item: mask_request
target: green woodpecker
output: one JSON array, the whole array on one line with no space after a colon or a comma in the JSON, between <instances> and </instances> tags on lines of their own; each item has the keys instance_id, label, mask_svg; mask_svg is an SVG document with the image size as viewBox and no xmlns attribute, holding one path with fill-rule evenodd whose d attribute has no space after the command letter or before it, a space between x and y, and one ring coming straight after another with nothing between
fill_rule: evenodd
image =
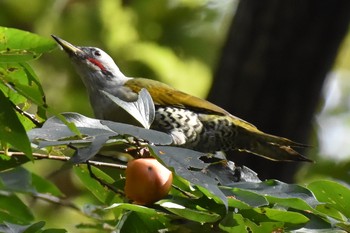
<instances>
[{"instance_id":1,"label":"green woodpecker","mask_svg":"<svg viewBox=\"0 0 350 233\"><path fill-rule=\"evenodd\" d=\"M155 105L155 118L150 128L171 134L173 141L173 145L204 152L209 152L233 150L245 151L273 160L296 161L311 161L297 152L292 148L304 146L288 139L267 134L259 130L251 124L234 116L216 105L204 100L177 90L163 83L149 79L127 77L123 74L110 56L99 48L74 46L61 38L51 35L69 56L86 87L94 113L96 118L114 121L121 121L124 117L121 109L108 97L102 91L106 92L124 101L135 101L138 97L138 92L143 88L147 89L151 96Z\"/></svg>"}]
</instances>

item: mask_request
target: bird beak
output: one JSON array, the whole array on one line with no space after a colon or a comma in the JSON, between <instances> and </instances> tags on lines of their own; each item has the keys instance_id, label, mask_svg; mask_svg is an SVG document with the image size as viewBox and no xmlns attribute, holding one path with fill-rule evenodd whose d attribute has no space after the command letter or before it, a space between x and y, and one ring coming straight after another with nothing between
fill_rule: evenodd
<instances>
[{"instance_id":1,"label":"bird beak","mask_svg":"<svg viewBox=\"0 0 350 233\"><path fill-rule=\"evenodd\" d=\"M70 55L82 56L86 53L79 48L80 47L75 46L64 40L54 35L51 35L54 39L61 47L64 50Z\"/></svg>"}]
</instances>

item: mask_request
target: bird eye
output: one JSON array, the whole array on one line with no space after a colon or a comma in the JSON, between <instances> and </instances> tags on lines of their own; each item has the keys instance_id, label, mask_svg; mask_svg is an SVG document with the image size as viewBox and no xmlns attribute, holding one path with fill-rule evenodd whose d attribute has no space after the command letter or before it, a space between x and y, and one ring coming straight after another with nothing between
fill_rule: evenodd
<instances>
[{"instance_id":1,"label":"bird eye","mask_svg":"<svg viewBox=\"0 0 350 233\"><path fill-rule=\"evenodd\" d=\"M94 51L94 55L97 56L101 56L101 55L100 51Z\"/></svg>"}]
</instances>

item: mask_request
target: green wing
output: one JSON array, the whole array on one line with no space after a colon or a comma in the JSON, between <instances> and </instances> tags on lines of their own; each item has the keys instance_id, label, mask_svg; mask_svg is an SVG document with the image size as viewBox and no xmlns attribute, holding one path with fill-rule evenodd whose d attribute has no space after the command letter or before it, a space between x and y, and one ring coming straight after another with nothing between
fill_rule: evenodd
<instances>
[{"instance_id":1,"label":"green wing","mask_svg":"<svg viewBox=\"0 0 350 233\"><path fill-rule=\"evenodd\" d=\"M239 118L234 116L225 110L214 104L210 102L205 100L188 94L180 91L166 84L154 80L142 78L135 78L127 81L125 85L134 91L139 92L142 88L146 88L152 97L153 101L155 105L164 106L172 106L182 108L190 109L196 112L201 113L214 114L218 115L229 116L234 124L239 125L243 127L254 131L258 129L253 125Z\"/></svg>"},{"instance_id":2,"label":"green wing","mask_svg":"<svg viewBox=\"0 0 350 233\"><path fill-rule=\"evenodd\" d=\"M228 112L214 104L210 103L210 102L200 98L187 94L176 89L170 86L160 82L154 80L142 78L135 78L127 81L125 85L134 91L139 92L142 88L146 88L152 97L155 105L166 106L172 106L182 108L186 108L195 110L199 112L208 113L212 113L220 115L230 115Z\"/></svg>"}]
</instances>

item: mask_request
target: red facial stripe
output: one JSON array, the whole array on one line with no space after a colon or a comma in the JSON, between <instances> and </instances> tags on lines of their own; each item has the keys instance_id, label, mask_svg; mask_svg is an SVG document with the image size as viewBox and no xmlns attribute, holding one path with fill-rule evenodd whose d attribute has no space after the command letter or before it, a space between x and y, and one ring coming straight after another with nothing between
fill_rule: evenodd
<instances>
[{"instance_id":1,"label":"red facial stripe","mask_svg":"<svg viewBox=\"0 0 350 233\"><path fill-rule=\"evenodd\" d=\"M106 70L104 66L97 60L92 58L87 58L88 62L89 61L100 68L103 72L104 71Z\"/></svg>"}]
</instances>

